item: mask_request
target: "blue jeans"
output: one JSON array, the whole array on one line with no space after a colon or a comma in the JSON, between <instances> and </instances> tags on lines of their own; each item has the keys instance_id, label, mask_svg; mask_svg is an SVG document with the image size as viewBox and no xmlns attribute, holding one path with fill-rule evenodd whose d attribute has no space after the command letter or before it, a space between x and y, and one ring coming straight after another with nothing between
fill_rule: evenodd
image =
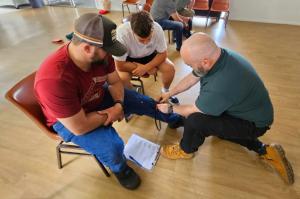
<instances>
[{"instance_id":1,"label":"blue jeans","mask_svg":"<svg viewBox=\"0 0 300 199\"><path fill-rule=\"evenodd\" d=\"M188 23L189 28L188 29L184 28L183 24L181 22L168 19L161 19L155 21L161 26L163 30L172 30L173 32L173 38L177 39L176 40L176 49L180 49L182 45L182 38L183 34L187 39L191 34L190 31L192 27L192 20L189 20Z\"/></svg>"},{"instance_id":2,"label":"blue jeans","mask_svg":"<svg viewBox=\"0 0 300 199\"><path fill-rule=\"evenodd\" d=\"M123 154L124 147L124 143L116 131L113 126L101 126L83 135L75 135L71 132L59 122L56 122L53 126L53 128L62 138L66 142L72 142L78 145L85 150L90 153L95 155L105 166L109 167L112 172L120 172L126 165L126 160ZM141 115L146 115L151 117L155 117L159 120L166 122L175 122L179 120L180 116L176 114L165 114L160 112L156 110L156 102L152 99L150 97L142 95L136 92L131 90L125 89L124 94L124 106L125 108L124 113L129 114L131 113ZM105 109L114 105L113 100L108 90L106 90L104 99L99 106L97 110L101 110Z\"/></svg>"}]
</instances>

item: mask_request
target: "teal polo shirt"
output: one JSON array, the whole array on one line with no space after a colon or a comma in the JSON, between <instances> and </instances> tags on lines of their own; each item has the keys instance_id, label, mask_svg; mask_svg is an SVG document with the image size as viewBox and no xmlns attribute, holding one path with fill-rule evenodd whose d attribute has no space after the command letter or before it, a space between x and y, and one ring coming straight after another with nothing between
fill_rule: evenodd
<instances>
[{"instance_id":1,"label":"teal polo shirt","mask_svg":"<svg viewBox=\"0 0 300 199\"><path fill-rule=\"evenodd\" d=\"M227 49L221 49L221 55L210 71L205 76L201 77L200 84L200 93L195 103L196 105L203 113L214 116L219 116L223 114L228 114L228 115L255 123L256 127L263 127L270 126L273 121L273 107L268 92L260 78L250 63L243 57L237 53ZM192 72L195 76L196 73Z\"/></svg>"}]
</instances>

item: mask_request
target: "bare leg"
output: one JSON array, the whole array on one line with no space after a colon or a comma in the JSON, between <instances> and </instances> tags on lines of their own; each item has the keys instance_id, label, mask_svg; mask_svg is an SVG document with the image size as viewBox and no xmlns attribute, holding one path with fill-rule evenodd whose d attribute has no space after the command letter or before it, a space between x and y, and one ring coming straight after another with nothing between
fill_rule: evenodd
<instances>
[{"instance_id":1,"label":"bare leg","mask_svg":"<svg viewBox=\"0 0 300 199\"><path fill-rule=\"evenodd\" d=\"M118 73L120 77L120 80L121 78L123 84L125 88L132 89L134 88L130 81L132 76L132 74L128 72L122 72L118 71Z\"/></svg>"},{"instance_id":2,"label":"bare leg","mask_svg":"<svg viewBox=\"0 0 300 199\"><path fill-rule=\"evenodd\" d=\"M174 78L175 72L174 64L167 58L165 62L164 62L158 66L158 71L161 72L162 83L164 88L167 89L169 88Z\"/></svg>"}]
</instances>

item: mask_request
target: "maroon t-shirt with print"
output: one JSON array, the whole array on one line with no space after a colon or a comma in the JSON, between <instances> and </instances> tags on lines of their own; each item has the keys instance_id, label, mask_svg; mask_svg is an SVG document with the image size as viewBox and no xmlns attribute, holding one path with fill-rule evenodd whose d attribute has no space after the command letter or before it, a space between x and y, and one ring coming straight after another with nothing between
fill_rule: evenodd
<instances>
[{"instance_id":1,"label":"maroon t-shirt with print","mask_svg":"<svg viewBox=\"0 0 300 199\"><path fill-rule=\"evenodd\" d=\"M103 85L107 79L107 75L115 71L115 65L112 57L109 55L103 64L93 65L88 72L83 71L78 67L74 63L69 56L68 51L68 44L67 44L48 57L41 65L36 74L34 88L36 97L42 108L44 114L47 120L47 125L52 126L57 120L57 118L67 118L79 112L83 108L86 113L95 111L104 98L104 92Z\"/></svg>"}]
</instances>

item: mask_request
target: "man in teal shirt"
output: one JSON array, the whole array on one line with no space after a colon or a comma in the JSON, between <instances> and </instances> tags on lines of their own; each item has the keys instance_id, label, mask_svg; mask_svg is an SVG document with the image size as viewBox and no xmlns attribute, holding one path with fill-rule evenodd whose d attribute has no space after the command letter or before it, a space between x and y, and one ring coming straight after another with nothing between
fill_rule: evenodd
<instances>
[{"instance_id":1,"label":"man in teal shirt","mask_svg":"<svg viewBox=\"0 0 300 199\"><path fill-rule=\"evenodd\" d=\"M268 92L259 76L249 62L242 56L230 50L219 48L215 43L208 35L202 33L198 33L191 36L182 46L181 55L185 63L192 67L193 71L184 78L172 89L167 93L163 94L161 102L166 102L169 97L185 91L200 81L200 93L194 104L172 106L168 104L159 104L158 107L162 112L168 113L175 112L185 117L183 138L179 144L163 146L161 152L164 157L171 159L187 159L192 158L194 154L203 143L206 137L215 136L241 145L258 153L260 157L276 169L283 179L289 184L294 183L294 175L291 165L285 156L282 146L275 144L265 145L257 138L264 134L270 127L273 122L273 107Z\"/></svg>"}]
</instances>

